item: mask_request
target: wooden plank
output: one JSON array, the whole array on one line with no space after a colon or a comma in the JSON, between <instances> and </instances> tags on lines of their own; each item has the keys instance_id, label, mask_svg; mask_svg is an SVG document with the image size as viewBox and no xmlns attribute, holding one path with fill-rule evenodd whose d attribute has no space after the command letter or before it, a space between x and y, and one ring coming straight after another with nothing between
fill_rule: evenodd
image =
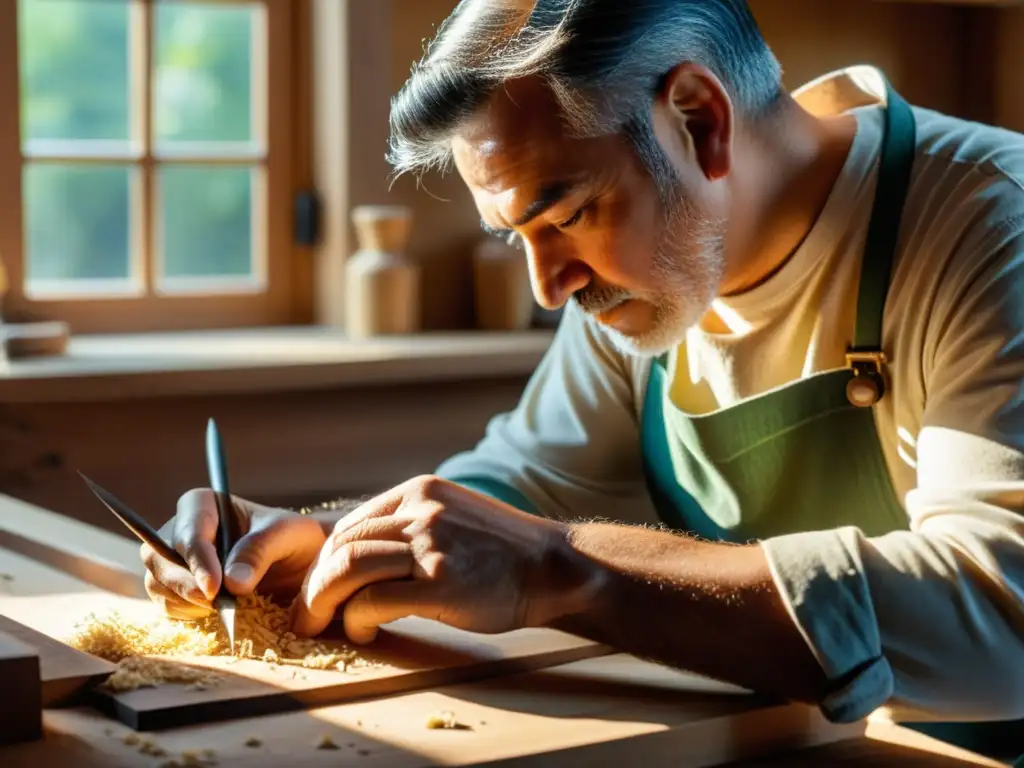
<instances>
[{"instance_id":1,"label":"wooden plank","mask_svg":"<svg viewBox=\"0 0 1024 768\"><path fill-rule=\"evenodd\" d=\"M359 704L341 705L312 713L302 712L190 727L153 735L153 745L167 755L151 761L139 753L143 745L124 725L112 724L94 711L79 708L45 712L47 740L4 748L0 755L4 768L33 768L73 766L77 768L135 768L180 758L185 751L195 754L211 749L218 764L251 768L278 768L284 764L313 768L334 768L340 765L422 768L437 766L472 766L517 755L522 766L558 746L578 743L600 755L602 743L614 750L631 743L638 750L619 765L688 768L689 733L673 723L686 723L696 718L684 694L671 703L664 698L610 694L588 697L586 708L574 707L575 699L555 691L544 699L487 708L475 703L487 682L395 697L386 701L387 709ZM896 768L966 768L971 765L998 768L1005 764L937 742L919 743L908 730L888 725L883 732L870 723L866 736L849 727L838 731L832 742L781 749L727 764L732 768L823 768ZM458 731L428 731L422 726L426 714L436 707L454 709L472 728ZM545 714L535 707L549 701L567 714ZM316 746L325 735L338 746L338 750L318 750ZM566 765L585 765L568 752ZM259 746L245 746L252 736L260 739ZM794 721L800 717L799 709L793 708ZM529 678L519 688L529 690Z\"/></svg>"},{"instance_id":2,"label":"wooden plank","mask_svg":"<svg viewBox=\"0 0 1024 768\"><path fill-rule=\"evenodd\" d=\"M563 765L634 765L688 767L707 764L710 749L725 755L768 754L862 735L865 725L837 726L825 722L813 709L804 706L771 704L733 688L618 654L524 674L300 712L190 726L147 735L172 760L185 751L213 750L218 764L260 768L290 764L306 766L371 765L404 768L481 765L505 759L516 765L532 765L548 754L559 754ZM82 709L47 713L48 722L65 750L26 747L3 755L5 768L36 768L48 753L53 765L70 764L84 768L137 765L140 759L134 736L121 725L112 726L96 714ZM451 712L461 729L428 730L427 717L440 711ZM325 736L339 749L316 749ZM617 757L614 761L601 761L606 750ZM245 746L251 737L259 738L259 746Z\"/></svg>"},{"instance_id":3,"label":"wooden plank","mask_svg":"<svg viewBox=\"0 0 1024 768\"><path fill-rule=\"evenodd\" d=\"M11 604L21 602L29 602L37 596L60 594L96 594L102 592L97 587L28 557L0 547L0 612L6 613L6 607Z\"/></svg>"},{"instance_id":4,"label":"wooden plank","mask_svg":"<svg viewBox=\"0 0 1024 768\"><path fill-rule=\"evenodd\" d=\"M220 684L202 691L175 684L121 693L96 691L92 703L136 730L158 730L196 723L308 708L548 667L611 653L609 647L559 632L544 630L525 630L499 635L478 635L420 619L410 618L391 623L365 654L378 665L346 672L298 669L284 664L275 668L255 660L236 661L219 657L188 659L187 665L215 670L223 676ZM74 625L92 612L118 611L127 616L154 609L147 601L106 594L71 593L22 599L0 598L0 611L22 623L59 640L70 638Z\"/></svg>"},{"instance_id":5,"label":"wooden plank","mask_svg":"<svg viewBox=\"0 0 1024 768\"><path fill-rule=\"evenodd\" d=\"M320 707L346 701L367 699L455 683L513 674L612 653L612 649L567 635L530 630L487 638L412 619L400 621L380 636L366 655L383 665L341 672L322 670L300 670L297 678L290 677L295 668L281 665L275 668L257 661L243 661L229 665L218 659L202 659L197 665L223 672L227 681L203 691L189 690L187 686L173 685L115 694L97 693L96 706L137 731L163 730L198 723Z\"/></svg>"},{"instance_id":6,"label":"wooden plank","mask_svg":"<svg viewBox=\"0 0 1024 768\"><path fill-rule=\"evenodd\" d=\"M0 494L0 546L105 590L130 597L142 597L146 594L143 585L144 568L139 556L139 546L137 542L111 532Z\"/></svg>"},{"instance_id":7,"label":"wooden plank","mask_svg":"<svg viewBox=\"0 0 1024 768\"><path fill-rule=\"evenodd\" d=\"M0 744L9 744L39 739L42 735L42 710L39 655L36 651L13 636L0 631L0 677L3 693L0 697Z\"/></svg>"},{"instance_id":8,"label":"wooden plank","mask_svg":"<svg viewBox=\"0 0 1024 768\"><path fill-rule=\"evenodd\" d=\"M96 693L95 704L137 730L164 729L190 723L238 717L303 708L548 667L611 653L608 647L559 632L544 630L528 630L492 636L463 632L438 623L411 618L392 623L368 651L381 665L348 673L319 670L301 670L302 676L291 677L292 667L280 666L276 670L258 661L242 661L232 664L221 658L190 660L189 664L215 669L224 674L224 684L203 691L189 690L187 685L170 685L117 694ZM0 571L14 576L8 595L0 596L0 613L56 640L67 640L73 633L74 625L92 613L102 614L118 610L124 615L155 610L148 600L122 596L93 589L89 585L0 548ZM27 595L23 584L44 581L46 588Z\"/></svg>"},{"instance_id":9,"label":"wooden plank","mask_svg":"<svg viewBox=\"0 0 1024 768\"><path fill-rule=\"evenodd\" d=\"M64 706L75 702L82 693L106 679L117 668L114 664L76 650L61 642L21 624L4 615L0 615L0 632L19 641L33 650L38 655L39 677L41 684L41 706L46 707Z\"/></svg>"}]
</instances>

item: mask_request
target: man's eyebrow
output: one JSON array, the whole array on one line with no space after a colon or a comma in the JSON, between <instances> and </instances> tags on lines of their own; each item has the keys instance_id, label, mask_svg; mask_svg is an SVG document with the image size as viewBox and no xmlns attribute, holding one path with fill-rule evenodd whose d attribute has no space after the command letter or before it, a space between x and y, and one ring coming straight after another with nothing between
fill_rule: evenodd
<instances>
[{"instance_id":1,"label":"man's eyebrow","mask_svg":"<svg viewBox=\"0 0 1024 768\"><path fill-rule=\"evenodd\" d=\"M523 226L552 207L570 194L583 183L579 180L574 181L559 181L545 185L536 199L529 205L521 216L513 222L513 226Z\"/></svg>"},{"instance_id":2,"label":"man's eyebrow","mask_svg":"<svg viewBox=\"0 0 1024 768\"><path fill-rule=\"evenodd\" d=\"M584 183L581 179L572 181L561 181L550 183L542 187L538 196L512 224L516 227L525 225L549 209L568 196ZM485 232L500 237L507 237L512 230L507 229L498 230L482 221L481 226Z\"/></svg>"}]
</instances>

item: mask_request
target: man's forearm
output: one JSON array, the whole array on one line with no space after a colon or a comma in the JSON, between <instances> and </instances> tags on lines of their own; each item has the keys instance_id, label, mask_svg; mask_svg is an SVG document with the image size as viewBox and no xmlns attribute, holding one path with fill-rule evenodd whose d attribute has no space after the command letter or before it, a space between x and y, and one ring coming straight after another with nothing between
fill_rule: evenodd
<instances>
[{"instance_id":1,"label":"man's forearm","mask_svg":"<svg viewBox=\"0 0 1024 768\"><path fill-rule=\"evenodd\" d=\"M543 623L661 663L681 668L764 693L807 702L819 701L826 683L824 674L788 613L772 579L765 554L760 547L707 543L663 531L609 524L580 524L569 526L568 547L555 569L569 599L554 611L562 614Z\"/></svg>"}]
</instances>

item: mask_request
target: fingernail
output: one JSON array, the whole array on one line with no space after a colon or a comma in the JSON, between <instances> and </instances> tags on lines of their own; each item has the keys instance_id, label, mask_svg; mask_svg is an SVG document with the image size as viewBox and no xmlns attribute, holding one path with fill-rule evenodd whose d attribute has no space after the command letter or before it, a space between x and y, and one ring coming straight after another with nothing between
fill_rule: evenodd
<instances>
[{"instance_id":1,"label":"fingernail","mask_svg":"<svg viewBox=\"0 0 1024 768\"><path fill-rule=\"evenodd\" d=\"M243 587L248 586L254 575L252 567L247 564L236 562L228 566L226 573L228 577L233 581L236 586Z\"/></svg>"},{"instance_id":2,"label":"fingernail","mask_svg":"<svg viewBox=\"0 0 1024 768\"><path fill-rule=\"evenodd\" d=\"M216 595L217 589L217 585L211 574L206 571L200 570L195 573L196 583L208 599L212 599Z\"/></svg>"}]
</instances>

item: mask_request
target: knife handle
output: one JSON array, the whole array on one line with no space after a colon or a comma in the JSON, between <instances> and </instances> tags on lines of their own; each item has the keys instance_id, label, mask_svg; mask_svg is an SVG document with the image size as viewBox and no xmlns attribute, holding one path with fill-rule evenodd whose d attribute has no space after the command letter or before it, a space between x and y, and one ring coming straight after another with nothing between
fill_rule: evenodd
<instances>
[{"instance_id":1,"label":"knife handle","mask_svg":"<svg viewBox=\"0 0 1024 768\"><path fill-rule=\"evenodd\" d=\"M218 529L216 539L216 548L219 561L223 565L237 538L237 519L229 488L226 458L219 432L215 422L211 417L208 422L206 437L206 459L211 487L215 494L218 513Z\"/></svg>"}]
</instances>

